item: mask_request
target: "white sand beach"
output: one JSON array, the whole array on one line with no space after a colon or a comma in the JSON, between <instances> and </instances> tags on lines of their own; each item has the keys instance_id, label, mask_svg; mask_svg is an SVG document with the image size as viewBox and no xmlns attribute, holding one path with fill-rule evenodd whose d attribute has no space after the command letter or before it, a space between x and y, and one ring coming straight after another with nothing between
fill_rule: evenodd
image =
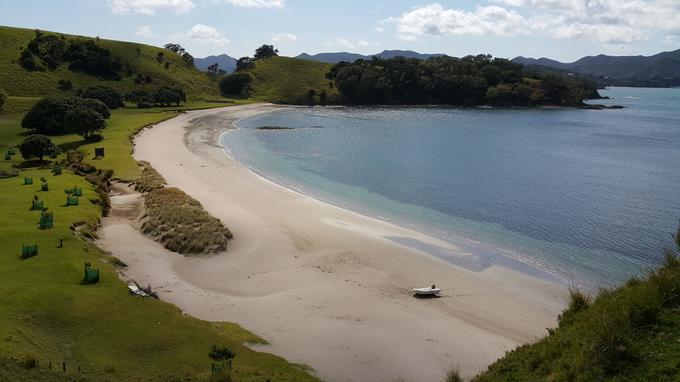
<instances>
[{"instance_id":1,"label":"white sand beach","mask_svg":"<svg viewBox=\"0 0 680 382\"><path fill-rule=\"evenodd\" d=\"M112 215L104 219L99 244L129 265L126 276L158 289L160 298L176 305L186 313L205 320L235 322L271 342L260 349L311 366L319 378L330 381L392 381L398 378L414 381L441 381L447 369L457 365L465 376L474 375L509 350L547 334L545 328L553 326L566 300L566 287L495 266L480 272L471 272L390 240L386 236L411 238L467 255L448 243L411 230L335 207L267 181L227 156L217 142L219 134L232 127L233 121L280 107L268 103L199 111L192 111L142 131L135 141L134 158L148 161L167 181L169 186L178 187L202 203L203 207L227 226L235 234L227 252L209 257L185 257L168 251L136 230L134 221L140 198L130 193L112 197ZM416 299L409 293L411 288L434 284L444 290L441 299Z\"/></svg>"}]
</instances>

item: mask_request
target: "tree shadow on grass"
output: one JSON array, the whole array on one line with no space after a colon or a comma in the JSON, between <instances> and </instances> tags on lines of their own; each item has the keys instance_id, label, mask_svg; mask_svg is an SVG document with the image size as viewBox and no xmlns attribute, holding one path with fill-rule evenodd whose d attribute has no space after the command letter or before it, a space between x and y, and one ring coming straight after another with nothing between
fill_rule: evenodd
<instances>
[{"instance_id":1,"label":"tree shadow on grass","mask_svg":"<svg viewBox=\"0 0 680 382\"><path fill-rule=\"evenodd\" d=\"M13 167L21 169L32 168L44 168L50 165L51 161L43 159L44 160L34 159L32 160L25 160L14 165Z\"/></svg>"}]
</instances>

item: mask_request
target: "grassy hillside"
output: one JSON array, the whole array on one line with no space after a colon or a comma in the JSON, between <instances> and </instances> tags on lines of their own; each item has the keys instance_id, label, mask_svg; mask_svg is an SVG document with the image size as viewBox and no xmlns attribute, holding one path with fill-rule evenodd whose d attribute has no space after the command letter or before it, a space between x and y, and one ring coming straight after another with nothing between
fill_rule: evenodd
<instances>
[{"instance_id":1,"label":"grassy hillside","mask_svg":"<svg viewBox=\"0 0 680 382\"><path fill-rule=\"evenodd\" d=\"M179 55L161 48L142 44L101 39L99 43L101 47L108 49L112 55L119 58L123 64L127 64L132 72L132 76L124 76L121 81L103 80L84 73L68 71L68 64L63 64L53 71L28 71L21 67L18 62L21 52L35 35L34 30L0 26L0 88L4 89L10 96L27 96L66 95L78 89L94 85L104 85L112 87L124 93L137 89L155 89L163 85L171 85L183 87L191 99L215 98L219 96L217 81L211 79L204 73L192 67L187 66ZM62 79L72 81L74 88L70 91L58 90L57 83ZM137 75L149 75L152 79L152 83L144 85L135 84L134 80ZM168 69L156 60L157 53L162 51L170 64ZM64 35L75 38L79 36Z\"/></svg>"},{"instance_id":2,"label":"grassy hillside","mask_svg":"<svg viewBox=\"0 0 680 382\"><path fill-rule=\"evenodd\" d=\"M316 93L316 98L318 102L318 94L325 90L327 94L327 103L332 103L338 96L337 89L329 86L329 82L324 76L329 70L332 65L318 62L286 57L273 57L256 61L256 67L248 72L253 76L250 97L256 101L266 101L278 103L303 104L308 103L308 90L313 89Z\"/></svg>"},{"instance_id":3,"label":"grassy hillside","mask_svg":"<svg viewBox=\"0 0 680 382\"><path fill-rule=\"evenodd\" d=\"M680 259L669 250L663 266L643 279L633 279L618 289L602 291L595 300L573 290L569 307L561 315L558 328L549 331L549 335L535 344L525 345L510 352L473 380L477 382L522 381L631 381L680 381Z\"/></svg>"},{"instance_id":4,"label":"grassy hillside","mask_svg":"<svg viewBox=\"0 0 680 382\"><path fill-rule=\"evenodd\" d=\"M233 374L237 381L312 381L316 379L302 369L274 355L251 351L244 343L265 341L234 324L205 322L183 315L176 307L160 301L129 296L124 282L115 273L115 259L106 255L83 236L91 236L101 216L97 191L84 179L67 170L61 175L53 176L49 170L34 167L21 170L19 177L0 179L0 239L3 243L0 255L0 381L205 381L210 376L210 360L207 355L213 344L227 347L236 352ZM75 149L84 152L86 160L99 168L114 170L114 177L131 180L142 172L130 156L131 146L130 135L144 126L176 115L176 111L164 108L142 109L125 108L114 110L102 141L95 144L85 144L80 136L66 135L51 138L64 149ZM20 142L26 134L20 126L22 115L40 98L26 97L10 97L0 118L0 153ZM40 230L37 224L40 212L28 210L35 194L54 214L54 229ZM101 280L97 285L85 286L79 284L86 261L101 270ZM78 206L65 207L65 188L81 186L85 192ZM0 162L0 169L21 168L31 164L16 156ZM38 244L39 256L20 261L22 244ZM92 160L94 146L106 147L105 159ZM183 109L221 106L225 104L189 103ZM27 358L39 361L37 368L25 369L23 363ZM40 177L47 177L49 192L40 191ZM33 177L34 185L23 185L23 177ZM67 362L67 373L60 372L61 362ZM53 362L54 370L49 370L49 362ZM64 247L57 247L61 238Z\"/></svg>"}]
</instances>

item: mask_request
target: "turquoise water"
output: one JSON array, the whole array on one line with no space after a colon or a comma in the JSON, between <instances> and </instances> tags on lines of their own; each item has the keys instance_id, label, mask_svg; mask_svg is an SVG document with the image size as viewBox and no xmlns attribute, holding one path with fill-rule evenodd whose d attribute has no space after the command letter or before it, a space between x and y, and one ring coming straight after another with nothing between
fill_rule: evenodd
<instances>
[{"instance_id":1,"label":"turquoise water","mask_svg":"<svg viewBox=\"0 0 680 382\"><path fill-rule=\"evenodd\" d=\"M448 240L476 256L463 260L438 248L423 248L435 255L478 271L496 262L523 270L538 269L564 281L592 287L615 283L659 264L663 248L672 244L671 236L680 216L680 89L612 88L602 92L613 99L597 102L627 106L621 110L499 110L456 108L377 108L323 107L289 109L255 116L235 123L238 128L222 135L221 142L234 158L267 178L326 201ZM261 130L262 126L290 127L284 130ZM420 245L393 239L407 245Z\"/></svg>"}]
</instances>

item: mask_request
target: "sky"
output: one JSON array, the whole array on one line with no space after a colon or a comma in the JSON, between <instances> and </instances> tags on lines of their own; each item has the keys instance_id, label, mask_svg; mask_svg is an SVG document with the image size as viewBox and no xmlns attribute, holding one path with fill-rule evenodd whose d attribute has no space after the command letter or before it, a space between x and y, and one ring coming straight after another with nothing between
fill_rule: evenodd
<instances>
[{"instance_id":1,"label":"sky","mask_svg":"<svg viewBox=\"0 0 680 382\"><path fill-rule=\"evenodd\" d=\"M470 54L488 53L498 57L550 57L567 63L587 55L605 54L618 55L649 55L680 48L680 0L455 0L434 2L405 0L380 1L362 0L323 1L303 0L33 0L10 1L3 0L0 24L144 43L157 46L170 42L180 43L195 57L226 53L233 57L252 56L254 49L264 43L276 45L282 55L293 56L303 52L311 53L346 51L367 54L377 53L386 49L406 49L426 53L442 53L458 57Z\"/></svg>"}]
</instances>

